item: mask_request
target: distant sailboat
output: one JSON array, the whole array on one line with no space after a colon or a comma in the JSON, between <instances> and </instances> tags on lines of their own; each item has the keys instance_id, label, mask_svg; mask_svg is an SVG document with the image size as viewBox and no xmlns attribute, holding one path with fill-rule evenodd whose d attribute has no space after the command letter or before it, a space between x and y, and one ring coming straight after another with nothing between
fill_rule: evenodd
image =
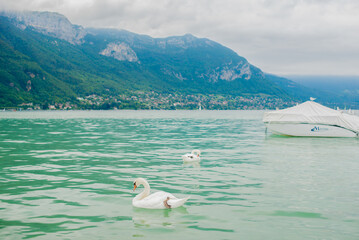
<instances>
[{"instance_id":1,"label":"distant sailboat","mask_svg":"<svg viewBox=\"0 0 359 240\"><path fill-rule=\"evenodd\" d=\"M197 110L202 110L201 104L199 104L199 109Z\"/></svg>"}]
</instances>

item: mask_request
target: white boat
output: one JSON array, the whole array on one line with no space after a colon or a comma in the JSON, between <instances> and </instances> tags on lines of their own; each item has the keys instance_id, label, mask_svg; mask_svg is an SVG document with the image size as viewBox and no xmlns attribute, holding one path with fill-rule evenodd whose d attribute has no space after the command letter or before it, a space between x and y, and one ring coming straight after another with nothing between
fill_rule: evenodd
<instances>
[{"instance_id":1,"label":"white boat","mask_svg":"<svg viewBox=\"0 0 359 240\"><path fill-rule=\"evenodd\" d=\"M313 101L308 101L293 107L281 110L272 111L264 113L263 121L268 129L274 134L279 135L309 137L359 137L359 116L344 113L324 106Z\"/></svg>"}]
</instances>

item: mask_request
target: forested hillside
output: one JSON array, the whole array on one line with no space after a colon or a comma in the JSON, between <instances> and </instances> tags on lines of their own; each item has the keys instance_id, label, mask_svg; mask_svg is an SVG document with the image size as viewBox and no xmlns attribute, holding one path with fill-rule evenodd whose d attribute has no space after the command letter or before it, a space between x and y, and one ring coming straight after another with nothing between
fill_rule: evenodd
<instances>
[{"instance_id":1,"label":"forested hillside","mask_svg":"<svg viewBox=\"0 0 359 240\"><path fill-rule=\"evenodd\" d=\"M289 80L266 74L230 49L208 39L197 38L189 34L182 36L163 38L153 38L123 30L103 29L86 29L72 24L61 14L45 12L30 12L18 13L1 13L0 21L0 107L28 106L45 109L51 106L55 108L87 108L98 109L121 108L170 109L188 109L197 108L199 104L208 109L240 109L271 108L292 105L295 101L307 100L313 91ZM288 84L293 86L288 89Z\"/></svg>"}]
</instances>

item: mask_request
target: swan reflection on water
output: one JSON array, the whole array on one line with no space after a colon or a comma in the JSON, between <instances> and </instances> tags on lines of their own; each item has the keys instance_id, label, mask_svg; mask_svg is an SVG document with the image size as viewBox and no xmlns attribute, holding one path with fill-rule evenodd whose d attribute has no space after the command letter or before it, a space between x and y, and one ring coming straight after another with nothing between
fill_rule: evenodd
<instances>
[{"instance_id":1,"label":"swan reflection on water","mask_svg":"<svg viewBox=\"0 0 359 240\"><path fill-rule=\"evenodd\" d=\"M189 167L200 168L200 162L183 162L182 166L185 167Z\"/></svg>"},{"instance_id":2,"label":"swan reflection on water","mask_svg":"<svg viewBox=\"0 0 359 240\"><path fill-rule=\"evenodd\" d=\"M133 215L132 220L136 228L159 227L172 227L179 223L180 223L181 215L187 215L188 213L187 209L185 207L181 207L173 209L165 209L161 210L151 209L138 208L134 207L133 210Z\"/></svg>"}]
</instances>

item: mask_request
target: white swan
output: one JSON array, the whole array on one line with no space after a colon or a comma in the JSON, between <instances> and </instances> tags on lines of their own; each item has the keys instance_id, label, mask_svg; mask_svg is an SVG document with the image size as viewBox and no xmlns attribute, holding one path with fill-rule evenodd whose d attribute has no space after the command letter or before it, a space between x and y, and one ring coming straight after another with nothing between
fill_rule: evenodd
<instances>
[{"instance_id":1,"label":"white swan","mask_svg":"<svg viewBox=\"0 0 359 240\"><path fill-rule=\"evenodd\" d=\"M192 150L192 152L184 155L183 154L182 158L184 162L189 162L200 161L200 154L201 154L200 150L194 149L196 150Z\"/></svg>"},{"instance_id":2,"label":"white swan","mask_svg":"<svg viewBox=\"0 0 359 240\"><path fill-rule=\"evenodd\" d=\"M145 179L141 178L137 178L134 182L134 187L133 192L138 186L142 185L145 187L144 191L137 195L132 201L132 205L135 207L151 209L157 209L176 208L182 206L189 198L189 197L181 199L176 198L176 197L169 193L161 191L154 193L150 195L150 187L148 183Z\"/></svg>"}]
</instances>

